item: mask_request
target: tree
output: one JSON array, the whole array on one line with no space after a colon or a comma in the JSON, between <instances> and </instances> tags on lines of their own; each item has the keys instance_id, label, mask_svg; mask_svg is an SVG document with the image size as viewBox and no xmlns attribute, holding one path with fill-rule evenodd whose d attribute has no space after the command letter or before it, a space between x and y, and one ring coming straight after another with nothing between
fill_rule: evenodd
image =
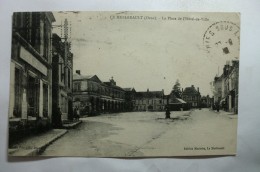
<instances>
[{"instance_id":1,"label":"tree","mask_svg":"<svg viewBox=\"0 0 260 172\"><path fill-rule=\"evenodd\" d=\"M177 79L174 86L173 87L172 93L178 98L181 98L181 93L182 95L181 90L181 85L178 79Z\"/></svg>"}]
</instances>

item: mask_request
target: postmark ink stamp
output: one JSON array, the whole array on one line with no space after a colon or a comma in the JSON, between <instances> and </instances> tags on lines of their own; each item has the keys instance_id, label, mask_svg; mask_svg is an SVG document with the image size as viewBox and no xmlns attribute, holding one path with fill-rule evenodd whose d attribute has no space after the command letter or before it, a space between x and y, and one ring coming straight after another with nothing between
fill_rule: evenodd
<instances>
[{"instance_id":1,"label":"postmark ink stamp","mask_svg":"<svg viewBox=\"0 0 260 172\"><path fill-rule=\"evenodd\" d=\"M232 22L228 21L222 21L214 23L213 24L209 26L204 34L203 39L203 44L205 47L208 53L212 53L222 55L229 55L236 59L238 59L239 55L237 53L239 49L240 39L240 27L236 24Z\"/></svg>"}]
</instances>

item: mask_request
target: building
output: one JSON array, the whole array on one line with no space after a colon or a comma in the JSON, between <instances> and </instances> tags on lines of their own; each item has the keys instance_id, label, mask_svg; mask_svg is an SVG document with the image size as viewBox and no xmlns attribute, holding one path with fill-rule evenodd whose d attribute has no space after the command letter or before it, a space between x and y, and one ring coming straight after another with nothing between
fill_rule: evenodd
<instances>
[{"instance_id":1,"label":"building","mask_svg":"<svg viewBox=\"0 0 260 172\"><path fill-rule=\"evenodd\" d=\"M214 104L220 103L222 96L222 89L224 81L223 79L223 75L219 76L221 77L216 76L214 79L213 84L213 98Z\"/></svg>"},{"instance_id":2,"label":"building","mask_svg":"<svg viewBox=\"0 0 260 172\"><path fill-rule=\"evenodd\" d=\"M10 134L13 130L11 128L15 125L28 126L24 128L37 128L37 125L46 125L51 122L52 108L52 65L52 56L51 51L52 47L51 43L52 27L52 23L56 20L51 12L18 12L13 14L13 22L12 45L11 63L10 67L11 71L10 82L10 99L9 108Z\"/></svg>"},{"instance_id":3,"label":"building","mask_svg":"<svg viewBox=\"0 0 260 172\"><path fill-rule=\"evenodd\" d=\"M70 51L70 43L69 43L66 38L63 42L62 39L57 34L53 34L52 39L53 49L52 54L53 52L52 67L53 68L52 75L52 100L53 120L57 120L55 119L61 117L57 116L58 115L60 110L62 114L61 119L63 120L72 120L73 118L73 103L72 92L73 62L73 55Z\"/></svg>"},{"instance_id":4,"label":"building","mask_svg":"<svg viewBox=\"0 0 260 172\"><path fill-rule=\"evenodd\" d=\"M220 108L226 111L233 112L237 115L238 109L238 88L239 68L239 61L235 60L233 60L231 66L229 62L223 67L223 72L219 77L215 76L213 83L213 87L214 105L219 104Z\"/></svg>"},{"instance_id":5,"label":"building","mask_svg":"<svg viewBox=\"0 0 260 172\"><path fill-rule=\"evenodd\" d=\"M207 108L211 107L211 101L212 101L210 97L209 96L209 95L205 96L202 96L201 99L201 108Z\"/></svg>"},{"instance_id":6,"label":"building","mask_svg":"<svg viewBox=\"0 0 260 172\"><path fill-rule=\"evenodd\" d=\"M164 94L164 90L160 91L149 91L149 89L148 88L146 92L136 92L135 101L135 110L138 111L163 111L165 108L166 102L167 104L167 99L166 99Z\"/></svg>"},{"instance_id":7,"label":"building","mask_svg":"<svg viewBox=\"0 0 260 172\"><path fill-rule=\"evenodd\" d=\"M134 88L123 88L125 92L125 110L129 112L132 111L134 111L135 107L135 100L136 92Z\"/></svg>"},{"instance_id":8,"label":"building","mask_svg":"<svg viewBox=\"0 0 260 172\"><path fill-rule=\"evenodd\" d=\"M87 76L81 75L80 71L78 70L77 69L76 74L73 75L73 104L74 108L76 108L80 109L80 114L83 115L93 115L101 113L118 112L126 111L125 110L125 90L120 87L116 85L116 83L112 77L108 82L103 82L95 75L91 75Z\"/></svg>"},{"instance_id":9,"label":"building","mask_svg":"<svg viewBox=\"0 0 260 172\"><path fill-rule=\"evenodd\" d=\"M188 110L187 102L186 102L180 98L177 98L174 93L173 90L168 96L168 106L170 111L177 111Z\"/></svg>"},{"instance_id":10,"label":"building","mask_svg":"<svg viewBox=\"0 0 260 172\"><path fill-rule=\"evenodd\" d=\"M226 103L227 101L227 110L236 114L238 113L238 101L239 87L238 89L239 83L239 61L232 61L232 65L229 69L227 77L225 81L225 83L227 90Z\"/></svg>"},{"instance_id":11,"label":"building","mask_svg":"<svg viewBox=\"0 0 260 172\"><path fill-rule=\"evenodd\" d=\"M197 88L197 91L194 86L195 85L191 85L191 87L187 87L183 90L185 91L182 91L182 98L186 103L187 101L188 106L191 108L196 108L200 107L200 102L201 96L199 90L199 88Z\"/></svg>"}]
</instances>

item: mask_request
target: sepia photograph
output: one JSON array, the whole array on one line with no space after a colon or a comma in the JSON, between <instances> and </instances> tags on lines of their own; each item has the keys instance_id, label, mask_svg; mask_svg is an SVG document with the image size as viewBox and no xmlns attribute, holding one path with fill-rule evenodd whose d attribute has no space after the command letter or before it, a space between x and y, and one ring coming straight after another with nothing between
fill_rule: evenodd
<instances>
[{"instance_id":1,"label":"sepia photograph","mask_svg":"<svg viewBox=\"0 0 260 172\"><path fill-rule=\"evenodd\" d=\"M137 158L188 156L237 155L237 137L239 82L240 30L240 13L206 12L152 12L130 11L52 11L31 12L14 12L12 18L12 36L10 66L10 91L8 119L8 156L42 156L46 157L59 156Z\"/></svg>"}]
</instances>

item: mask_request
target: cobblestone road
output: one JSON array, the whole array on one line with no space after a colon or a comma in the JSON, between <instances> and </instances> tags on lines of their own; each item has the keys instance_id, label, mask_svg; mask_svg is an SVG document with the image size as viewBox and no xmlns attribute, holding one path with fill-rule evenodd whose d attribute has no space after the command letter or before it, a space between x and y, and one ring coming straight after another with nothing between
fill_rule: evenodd
<instances>
[{"instance_id":1,"label":"cobblestone road","mask_svg":"<svg viewBox=\"0 0 260 172\"><path fill-rule=\"evenodd\" d=\"M235 146L231 146L236 142L236 134L237 116L222 112L219 113L206 109L196 110L180 112L171 112L171 119L164 119L164 112L136 112L112 114L104 114L99 116L83 118L83 123L75 129L71 130L63 137L58 140L48 147L42 155L45 156L76 156L107 157L127 157L158 156L165 156L197 154L231 154L235 152ZM210 150L204 150L204 148L210 148Z\"/></svg>"}]
</instances>

